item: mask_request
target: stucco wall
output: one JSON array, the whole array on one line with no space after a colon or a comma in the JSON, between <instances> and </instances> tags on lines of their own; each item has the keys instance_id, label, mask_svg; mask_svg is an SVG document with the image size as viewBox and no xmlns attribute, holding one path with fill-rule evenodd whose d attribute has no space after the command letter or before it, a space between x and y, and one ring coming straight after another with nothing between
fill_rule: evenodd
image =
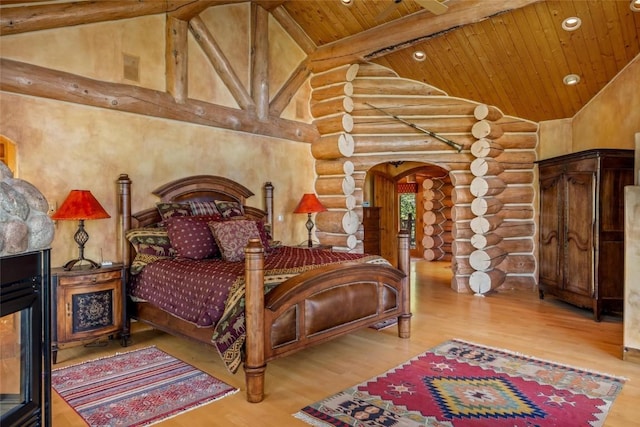
<instances>
[{"instance_id":1,"label":"stucco wall","mask_svg":"<svg viewBox=\"0 0 640 427\"><path fill-rule=\"evenodd\" d=\"M89 189L111 215L110 219L86 222L86 228L90 236L84 254L89 259L118 260L116 236L117 225L116 180L120 173L128 173L133 182L133 211L151 206L155 201L150 192L167 181L195 174L216 174L236 180L256 193L247 201L249 205L263 208L263 184L270 180L275 188L274 237L286 243L296 244L306 239L305 217L292 214L301 194L312 191L315 173L309 144L301 143L132 114L1 92L0 97L0 133L16 144L18 156L16 175L38 187L50 203L59 206L71 189ZM162 92L165 86L164 46L164 15L0 37L0 50L4 57L111 82L135 84ZM216 15L203 14L203 19L212 21L209 27L228 56L228 61L241 71L241 80L247 82L248 31L232 31L228 28L247 28L248 4L216 7ZM200 99L235 107L235 103L190 34L189 51L189 95L197 93ZM272 53L279 58L270 68L271 92L275 93L304 54L272 19L269 40L277 46ZM52 248L52 263L55 267L78 255L73 235L77 227L77 222L58 222ZM122 53L140 57L140 82L126 80L123 75ZM282 117L310 122L308 109L289 107ZM308 104L309 85L305 85L294 98L293 105Z\"/></svg>"},{"instance_id":2,"label":"stucco wall","mask_svg":"<svg viewBox=\"0 0 640 427\"><path fill-rule=\"evenodd\" d=\"M640 54L629 64L575 116L572 123L573 133L573 151L580 151L592 148L617 148L634 149L634 134L640 131Z\"/></svg>"}]
</instances>

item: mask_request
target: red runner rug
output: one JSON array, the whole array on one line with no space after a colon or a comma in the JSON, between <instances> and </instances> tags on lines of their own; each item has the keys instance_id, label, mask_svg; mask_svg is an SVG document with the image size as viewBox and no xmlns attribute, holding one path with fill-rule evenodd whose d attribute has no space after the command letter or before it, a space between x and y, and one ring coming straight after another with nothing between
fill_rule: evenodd
<instances>
[{"instance_id":1,"label":"red runner rug","mask_svg":"<svg viewBox=\"0 0 640 427\"><path fill-rule=\"evenodd\" d=\"M500 350L452 339L379 376L304 408L293 416L315 426L390 426L489 427L602 426L606 415L624 383L622 379L527 357L504 350Z\"/></svg>"},{"instance_id":2,"label":"red runner rug","mask_svg":"<svg viewBox=\"0 0 640 427\"><path fill-rule=\"evenodd\" d=\"M54 370L52 374L52 384L55 391L91 426L143 426L150 425L183 412L214 401L238 391L239 390L154 347L141 349Z\"/></svg>"}]
</instances>

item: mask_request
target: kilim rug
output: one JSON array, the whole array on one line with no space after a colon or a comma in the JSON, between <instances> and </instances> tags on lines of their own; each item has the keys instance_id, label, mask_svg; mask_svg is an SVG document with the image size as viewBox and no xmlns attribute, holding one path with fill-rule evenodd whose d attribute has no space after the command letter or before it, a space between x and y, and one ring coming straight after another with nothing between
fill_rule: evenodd
<instances>
[{"instance_id":1,"label":"kilim rug","mask_svg":"<svg viewBox=\"0 0 640 427\"><path fill-rule=\"evenodd\" d=\"M490 348L458 340L453 340L444 343L379 376L304 408L293 416L315 426L382 426L407 427L411 426L466 427L486 426L533 427L557 426L562 427L589 426L602 426L606 415L624 383L622 379L522 356L508 351Z\"/></svg>"},{"instance_id":2,"label":"kilim rug","mask_svg":"<svg viewBox=\"0 0 640 427\"><path fill-rule=\"evenodd\" d=\"M54 370L52 374L52 387L91 426L147 426L239 391L237 389L154 347L141 349Z\"/></svg>"}]
</instances>

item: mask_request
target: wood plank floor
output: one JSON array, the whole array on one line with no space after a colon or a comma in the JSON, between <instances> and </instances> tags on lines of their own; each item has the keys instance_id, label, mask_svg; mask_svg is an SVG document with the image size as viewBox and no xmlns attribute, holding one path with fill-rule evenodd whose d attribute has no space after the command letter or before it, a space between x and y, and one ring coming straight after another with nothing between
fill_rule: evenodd
<instances>
[{"instance_id":1,"label":"wood plank floor","mask_svg":"<svg viewBox=\"0 0 640 427\"><path fill-rule=\"evenodd\" d=\"M627 427L640 424L640 364L622 361L623 327L621 316L605 315L600 323L594 322L591 313L551 298L540 301L536 290L506 290L484 297L456 293L450 289L450 264L440 262L432 263L420 261L412 264L412 337L407 340L398 338L394 327L379 331L368 329L270 363L266 374L266 399L260 404L251 404L245 401L243 373L229 374L212 349L136 325L131 346L124 350L116 341L109 342L105 348L74 347L59 351L56 368L124 351L153 345L241 389L239 393L165 421L159 425L188 427L211 426L302 426L307 425L290 416L301 408L331 394L375 376L444 341L455 338L514 351L540 358L612 375L624 377L628 380L606 419L605 427ZM53 392L53 426L84 426L83 420Z\"/></svg>"}]
</instances>

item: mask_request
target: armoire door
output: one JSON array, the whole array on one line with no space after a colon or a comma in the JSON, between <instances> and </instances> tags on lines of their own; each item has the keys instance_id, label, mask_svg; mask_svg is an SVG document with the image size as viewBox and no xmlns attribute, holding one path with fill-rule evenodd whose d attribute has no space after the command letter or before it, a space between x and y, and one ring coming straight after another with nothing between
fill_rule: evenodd
<instances>
[{"instance_id":1,"label":"armoire door","mask_svg":"<svg viewBox=\"0 0 640 427\"><path fill-rule=\"evenodd\" d=\"M565 228L566 239L564 255L564 287L567 291L590 297L594 296L593 284L594 280L594 244L593 240L595 223L595 173L591 172L571 171L565 175L566 188L565 199Z\"/></svg>"},{"instance_id":2,"label":"armoire door","mask_svg":"<svg viewBox=\"0 0 640 427\"><path fill-rule=\"evenodd\" d=\"M543 285L560 287L562 283L562 267L561 252L564 245L563 241L564 231L562 224L563 209L564 205L562 202L563 193L562 186L563 182L562 175L558 174L554 174L541 180L540 185L540 240L539 255L540 259L539 272L540 281Z\"/></svg>"}]
</instances>

